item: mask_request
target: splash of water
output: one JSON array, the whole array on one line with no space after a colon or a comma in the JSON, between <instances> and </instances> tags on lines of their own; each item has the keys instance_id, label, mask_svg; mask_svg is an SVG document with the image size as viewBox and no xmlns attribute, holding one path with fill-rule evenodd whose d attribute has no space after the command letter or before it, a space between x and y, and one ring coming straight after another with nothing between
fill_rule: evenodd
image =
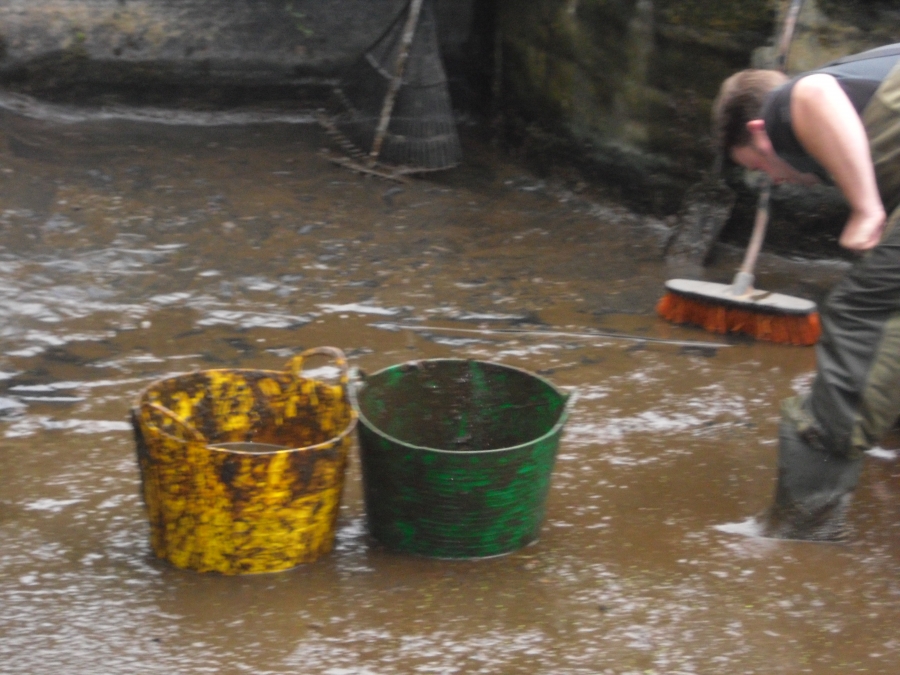
<instances>
[{"instance_id":1,"label":"splash of water","mask_svg":"<svg viewBox=\"0 0 900 675\"><path fill-rule=\"evenodd\" d=\"M713 526L713 529L728 534L735 534L750 537L763 537L763 524L757 517L750 517L741 522L727 523Z\"/></svg>"}]
</instances>

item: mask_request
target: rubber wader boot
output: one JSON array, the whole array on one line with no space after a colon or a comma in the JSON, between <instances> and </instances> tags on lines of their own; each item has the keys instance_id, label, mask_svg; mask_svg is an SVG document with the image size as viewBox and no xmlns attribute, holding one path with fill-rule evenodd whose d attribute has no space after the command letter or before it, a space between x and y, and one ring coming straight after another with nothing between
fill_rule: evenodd
<instances>
[{"instance_id":1,"label":"rubber wader boot","mask_svg":"<svg viewBox=\"0 0 900 675\"><path fill-rule=\"evenodd\" d=\"M834 541L842 539L846 534L846 515L850 505L852 493L860 477L863 459L844 457L810 446L792 423L782 420L779 431L778 477L774 502L762 517L762 535L774 538L822 541Z\"/></svg>"}]
</instances>

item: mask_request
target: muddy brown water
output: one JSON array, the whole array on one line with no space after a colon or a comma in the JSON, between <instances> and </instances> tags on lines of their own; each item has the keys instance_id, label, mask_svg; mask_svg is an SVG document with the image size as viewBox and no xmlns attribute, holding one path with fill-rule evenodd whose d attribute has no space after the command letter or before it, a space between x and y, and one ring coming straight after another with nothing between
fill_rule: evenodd
<instances>
[{"instance_id":1,"label":"muddy brown water","mask_svg":"<svg viewBox=\"0 0 900 675\"><path fill-rule=\"evenodd\" d=\"M660 253L666 226L537 178L468 140L464 167L402 185L353 174L319 156L320 131L299 119L223 125L161 112L155 122L24 106L1 113L0 152L0 673L385 675L395 673L706 674L895 673L900 652L900 475L893 438L868 459L852 513L853 537L841 545L778 542L728 532L766 506L774 488L778 400L809 386L815 362L813 350L721 338L663 323L652 312L668 273ZM278 369L303 348L338 346L364 371L428 357L479 358L522 367L579 396L562 439L541 538L528 548L500 558L453 562L410 557L387 552L366 537L358 458L351 460L333 554L287 572L247 577L210 576L173 568L151 556L127 408L140 390L155 379L196 368L232 367ZM759 286L821 299L842 265L763 257ZM706 278L728 282L740 252L725 252ZM336 375L325 361L308 365L322 379Z\"/></svg>"}]
</instances>

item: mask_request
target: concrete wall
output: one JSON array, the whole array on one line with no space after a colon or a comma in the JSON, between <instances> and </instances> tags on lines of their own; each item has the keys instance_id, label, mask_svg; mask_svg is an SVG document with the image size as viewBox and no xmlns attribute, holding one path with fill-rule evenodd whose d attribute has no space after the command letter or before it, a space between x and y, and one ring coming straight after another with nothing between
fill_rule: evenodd
<instances>
[{"instance_id":1,"label":"concrete wall","mask_svg":"<svg viewBox=\"0 0 900 675\"><path fill-rule=\"evenodd\" d=\"M70 86L171 85L276 87L331 79L372 45L405 5L405 0L4 0L0 5L0 83L20 89L46 91ZM460 58L470 40L473 0L436 0L442 45L449 59Z\"/></svg>"},{"instance_id":2,"label":"concrete wall","mask_svg":"<svg viewBox=\"0 0 900 675\"><path fill-rule=\"evenodd\" d=\"M750 65L764 66L772 56L774 39L782 23L788 0L499 0L498 35L502 60L502 106L507 112L507 134L541 167L551 157L578 167L595 181L608 186L636 206L658 213L675 213L686 190L712 163L709 123L711 103L723 78ZM892 0L806 0L799 18L788 65L789 72L801 72L839 56L900 40L900 6ZM787 192L776 195L776 217L793 218L803 227L814 231L826 222L829 238L840 219L840 200L829 194L778 212L782 202L795 202L802 197ZM737 211L738 226L750 227L754 199L743 197Z\"/></svg>"},{"instance_id":3,"label":"concrete wall","mask_svg":"<svg viewBox=\"0 0 900 675\"><path fill-rule=\"evenodd\" d=\"M709 110L721 80L738 69L766 62L787 1L764 0L501 0L499 27L504 62L503 103L524 122L584 148L601 166L608 163L612 174L651 174L659 190L679 189L677 175L693 176L709 162ZM841 3L807 0L799 20L787 68L797 73L841 55L900 40L900 8L891 11L887 1L876 12L868 2L855 13ZM843 10L827 14L836 5Z\"/></svg>"}]
</instances>

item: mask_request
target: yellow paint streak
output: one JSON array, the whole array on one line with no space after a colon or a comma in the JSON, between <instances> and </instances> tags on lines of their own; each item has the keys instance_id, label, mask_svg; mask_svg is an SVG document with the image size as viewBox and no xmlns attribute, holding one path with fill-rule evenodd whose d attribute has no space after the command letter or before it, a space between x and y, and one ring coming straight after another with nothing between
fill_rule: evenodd
<instances>
[{"instance_id":1,"label":"yellow paint streak","mask_svg":"<svg viewBox=\"0 0 900 675\"><path fill-rule=\"evenodd\" d=\"M311 561L331 550L355 416L342 389L285 373L215 370L154 383L142 396L138 419L146 445L141 456L144 495L151 527L151 545L155 554L178 567L225 574L273 572ZM240 453L215 448L198 441L173 435L162 428L168 421L146 405L150 401L167 407L188 423L202 426L201 415L211 416L213 429L206 429L210 438L252 437L256 432L292 434L292 449L273 453ZM269 420L274 429L257 429L260 419ZM304 446L323 444L314 450Z\"/></svg>"}]
</instances>

